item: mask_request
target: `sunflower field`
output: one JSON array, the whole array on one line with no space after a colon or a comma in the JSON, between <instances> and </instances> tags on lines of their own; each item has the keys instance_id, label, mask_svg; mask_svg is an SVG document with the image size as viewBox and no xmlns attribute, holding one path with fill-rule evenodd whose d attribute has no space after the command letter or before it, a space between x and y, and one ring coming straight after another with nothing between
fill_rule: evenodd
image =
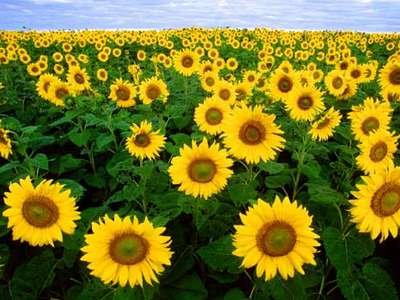
<instances>
[{"instance_id":1,"label":"sunflower field","mask_svg":"<svg viewBox=\"0 0 400 300\"><path fill-rule=\"evenodd\" d=\"M386 300L399 299L400 283L400 156L398 150L400 127L400 39L399 34L372 34L353 32L331 32L188 28L156 31L0 31L0 299L111 299L170 300L313 299Z\"/></svg>"}]
</instances>

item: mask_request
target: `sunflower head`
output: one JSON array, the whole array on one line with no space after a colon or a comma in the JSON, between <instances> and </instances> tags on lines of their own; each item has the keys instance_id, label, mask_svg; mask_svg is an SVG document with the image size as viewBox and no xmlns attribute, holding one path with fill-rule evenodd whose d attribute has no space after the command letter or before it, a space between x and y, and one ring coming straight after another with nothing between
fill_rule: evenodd
<instances>
[{"instance_id":1,"label":"sunflower head","mask_svg":"<svg viewBox=\"0 0 400 300\"><path fill-rule=\"evenodd\" d=\"M166 102L169 94L166 83L160 79L159 80L157 77L153 77L149 79L144 81L140 84L139 90L140 92L139 96L141 100L142 100L144 104L149 104L155 100L158 99L163 100L161 101Z\"/></svg>"},{"instance_id":2,"label":"sunflower head","mask_svg":"<svg viewBox=\"0 0 400 300\"><path fill-rule=\"evenodd\" d=\"M222 124L225 117L229 114L230 110L230 106L224 101L214 97L212 98L208 98L195 109L194 117L195 123L199 126L200 130L205 131L206 133L214 135L222 132L221 124Z\"/></svg>"},{"instance_id":3,"label":"sunflower head","mask_svg":"<svg viewBox=\"0 0 400 300\"><path fill-rule=\"evenodd\" d=\"M133 106L137 103L136 102L134 98L136 95L136 91L134 85L128 82L121 79L117 79L110 87L111 91L109 97L112 100L116 102L117 106L122 107L128 107Z\"/></svg>"},{"instance_id":4,"label":"sunflower head","mask_svg":"<svg viewBox=\"0 0 400 300\"><path fill-rule=\"evenodd\" d=\"M233 238L234 249L233 254L243 258L242 265L246 268L256 266L256 274L258 278L264 276L266 280L270 280L276 276L278 272L285 279L294 276L296 271L304 275L303 264L307 263L315 265L314 255L319 244L317 240L319 236L313 232L311 225L312 218L304 208L297 205L296 201L290 202L287 197L281 200L277 196L272 205L260 199L259 198L258 202L245 213L240 215L242 224L235 226L236 231Z\"/></svg>"},{"instance_id":5,"label":"sunflower head","mask_svg":"<svg viewBox=\"0 0 400 300\"><path fill-rule=\"evenodd\" d=\"M324 103L322 97L322 93L316 88L312 86L303 86L297 88L290 96L286 102L286 106L289 111L292 118L296 120L301 120L308 121L313 120L316 115L324 109Z\"/></svg>"}]
</instances>

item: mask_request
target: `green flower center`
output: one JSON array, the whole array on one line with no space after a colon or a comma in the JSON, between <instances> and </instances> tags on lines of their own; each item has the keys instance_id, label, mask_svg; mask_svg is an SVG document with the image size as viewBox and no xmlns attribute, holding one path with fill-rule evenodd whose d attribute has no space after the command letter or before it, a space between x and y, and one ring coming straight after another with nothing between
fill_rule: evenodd
<instances>
[{"instance_id":1,"label":"green flower center","mask_svg":"<svg viewBox=\"0 0 400 300\"><path fill-rule=\"evenodd\" d=\"M389 74L389 80L392 84L396 85L400 85L400 68L398 68L394 70Z\"/></svg>"},{"instance_id":2,"label":"green flower center","mask_svg":"<svg viewBox=\"0 0 400 300\"><path fill-rule=\"evenodd\" d=\"M303 96L298 99L298 107L303 110L306 110L310 109L313 105L313 101L311 97L307 96Z\"/></svg>"},{"instance_id":3,"label":"green flower center","mask_svg":"<svg viewBox=\"0 0 400 300\"><path fill-rule=\"evenodd\" d=\"M286 93L287 93L291 90L293 85L291 80L287 77L285 76L280 79L278 83L278 88L281 92Z\"/></svg>"},{"instance_id":4,"label":"green flower center","mask_svg":"<svg viewBox=\"0 0 400 300\"><path fill-rule=\"evenodd\" d=\"M377 118L370 116L372 117L369 117L362 122L361 128L364 133L364 134L369 135L370 132L378 129L380 125L379 121Z\"/></svg>"},{"instance_id":5,"label":"green flower center","mask_svg":"<svg viewBox=\"0 0 400 300\"><path fill-rule=\"evenodd\" d=\"M375 214L379 217L387 217L392 215L396 213L400 208L400 185L393 183L389 182L382 185L375 193L372 198L371 203L371 208Z\"/></svg>"},{"instance_id":6,"label":"green flower center","mask_svg":"<svg viewBox=\"0 0 400 300\"><path fill-rule=\"evenodd\" d=\"M265 224L260 230L257 235L257 244L260 250L264 252L267 255L275 257L287 255L294 247L296 243L296 233L293 227L287 223L282 221L273 221L273 222Z\"/></svg>"},{"instance_id":7,"label":"green flower center","mask_svg":"<svg viewBox=\"0 0 400 300\"><path fill-rule=\"evenodd\" d=\"M59 212L58 208L51 199L44 196L37 196L28 199L23 203L22 210L22 214L25 220L31 225L35 227L43 228L48 227L56 223L59 217Z\"/></svg>"},{"instance_id":8,"label":"green flower center","mask_svg":"<svg viewBox=\"0 0 400 300\"><path fill-rule=\"evenodd\" d=\"M222 120L223 116L221 111L219 109L215 108L212 108L208 109L205 115L206 122L212 125L214 125L219 124Z\"/></svg>"},{"instance_id":9,"label":"green flower center","mask_svg":"<svg viewBox=\"0 0 400 300\"><path fill-rule=\"evenodd\" d=\"M141 134L137 134L134 138L134 144L139 147L145 147L149 145L151 141L148 135L144 133L139 133Z\"/></svg>"},{"instance_id":10,"label":"green flower center","mask_svg":"<svg viewBox=\"0 0 400 300\"><path fill-rule=\"evenodd\" d=\"M189 176L193 181L201 183L207 183L211 181L214 177L216 173L217 169L215 164L212 160L208 159L201 159L193 161L189 166L188 171Z\"/></svg>"},{"instance_id":11,"label":"green flower center","mask_svg":"<svg viewBox=\"0 0 400 300\"><path fill-rule=\"evenodd\" d=\"M143 260L146 256L149 247L148 243L145 239L134 233L125 233L121 235L114 238L111 242L109 248L109 253L111 258L116 262L123 265L132 265L137 263Z\"/></svg>"},{"instance_id":12,"label":"green flower center","mask_svg":"<svg viewBox=\"0 0 400 300\"><path fill-rule=\"evenodd\" d=\"M266 131L264 125L258 121L249 121L242 125L239 132L239 137L242 142L249 145L255 145L261 143L265 138Z\"/></svg>"},{"instance_id":13,"label":"green flower center","mask_svg":"<svg viewBox=\"0 0 400 300\"><path fill-rule=\"evenodd\" d=\"M371 147L369 155L370 159L374 162L378 162L384 159L386 156L388 152L388 148L386 143L382 141L380 141Z\"/></svg>"}]
</instances>

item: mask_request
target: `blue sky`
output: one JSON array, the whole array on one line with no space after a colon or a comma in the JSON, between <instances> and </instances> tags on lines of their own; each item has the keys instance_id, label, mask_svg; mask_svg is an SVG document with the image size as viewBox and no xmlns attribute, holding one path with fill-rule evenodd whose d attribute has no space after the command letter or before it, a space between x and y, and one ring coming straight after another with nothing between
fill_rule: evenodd
<instances>
[{"instance_id":1,"label":"blue sky","mask_svg":"<svg viewBox=\"0 0 400 300\"><path fill-rule=\"evenodd\" d=\"M97 28L104 29L129 28L142 29L153 28L158 29L196 26L215 27L225 26L246 28L261 27L288 29L305 29L352 30L377 32L390 31L400 32L400 0L275 0L263 1L241 0L159 0L155 1L137 0L13 0L0 0L0 29L17 29L27 28L44 30L49 29L76 29Z\"/></svg>"}]
</instances>

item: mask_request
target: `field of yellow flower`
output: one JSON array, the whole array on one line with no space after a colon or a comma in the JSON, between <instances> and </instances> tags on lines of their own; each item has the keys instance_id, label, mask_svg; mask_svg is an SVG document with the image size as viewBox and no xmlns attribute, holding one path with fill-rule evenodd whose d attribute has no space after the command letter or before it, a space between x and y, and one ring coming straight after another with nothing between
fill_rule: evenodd
<instances>
[{"instance_id":1,"label":"field of yellow flower","mask_svg":"<svg viewBox=\"0 0 400 300\"><path fill-rule=\"evenodd\" d=\"M400 128L400 36L396 34L372 34L349 32L295 32L260 29L249 30L192 28L177 30L149 31L86 31L22 32L0 31L0 186L2 196L0 226L0 299L175 299L180 300L305 299L396 300L400 289L400 157L397 150Z\"/></svg>"}]
</instances>

